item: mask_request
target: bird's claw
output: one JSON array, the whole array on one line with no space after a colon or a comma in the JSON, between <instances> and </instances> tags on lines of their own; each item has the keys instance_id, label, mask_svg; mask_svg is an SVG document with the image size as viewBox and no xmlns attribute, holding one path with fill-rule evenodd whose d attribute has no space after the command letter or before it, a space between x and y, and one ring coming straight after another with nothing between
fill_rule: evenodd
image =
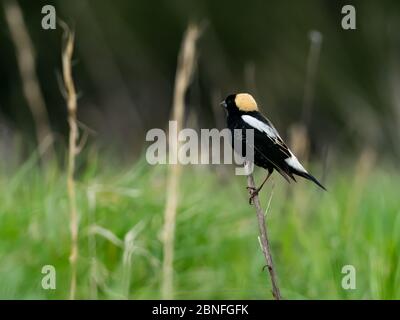
<instances>
[{"instance_id":1,"label":"bird's claw","mask_svg":"<svg viewBox=\"0 0 400 320\"><path fill-rule=\"evenodd\" d=\"M255 196L258 195L259 191L259 189L252 187L247 187L247 188L249 191L250 195L249 200L249 204L251 205Z\"/></svg>"},{"instance_id":2,"label":"bird's claw","mask_svg":"<svg viewBox=\"0 0 400 320\"><path fill-rule=\"evenodd\" d=\"M264 265L262 269L262 272L264 272L267 268L269 272L272 268L268 265Z\"/></svg>"}]
</instances>

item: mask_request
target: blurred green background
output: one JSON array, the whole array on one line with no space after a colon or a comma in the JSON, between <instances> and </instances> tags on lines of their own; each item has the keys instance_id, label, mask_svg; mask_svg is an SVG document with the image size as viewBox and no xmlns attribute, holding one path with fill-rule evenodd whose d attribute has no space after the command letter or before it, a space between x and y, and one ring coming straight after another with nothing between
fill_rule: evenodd
<instances>
[{"instance_id":1,"label":"blurred green background","mask_svg":"<svg viewBox=\"0 0 400 320\"><path fill-rule=\"evenodd\" d=\"M266 114L314 175L322 180L330 192L323 194L307 181L289 185L277 175L262 195L262 204L266 207L268 196L273 192L271 209L267 216L274 259L283 296L289 299L400 299L400 271L398 249L400 242L399 161L400 91L400 3L396 1L211 1L19 1L36 55L35 66L55 140L56 158L51 166L41 167L33 118L24 95L16 57L16 51L4 13L5 0L1 0L0 31L0 298L67 299L69 290L69 216L65 173L68 136L67 110L60 88L62 29L43 30L41 9L44 4L54 4L58 16L76 31L73 74L79 94L78 120L91 130L84 150L77 158L77 185L79 224L78 298L160 298L162 251L161 234L165 204L167 166L149 166L144 159L146 132L152 128L166 128L171 114L177 57L185 29L190 21L201 22L206 26L199 41L197 67L186 96L185 128L224 128L225 120L218 103L232 92L251 91ZM270 288L257 238L258 232L254 209L248 205L245 178L236 176L231 166L183 167L177 217L174 270L174 298L270 299ZM57 290L41 289L41 267L48 264L55 265L57 272ZM357 269L357 289L345 290L341 287L342 267L349 264ZM341 9L347 3L356 7L357 30L343 30ZM312 57L310 33L322 35L319 54ZM265 173L258 169L256 178L259 182Z\"/></svg>"}]
</instances>

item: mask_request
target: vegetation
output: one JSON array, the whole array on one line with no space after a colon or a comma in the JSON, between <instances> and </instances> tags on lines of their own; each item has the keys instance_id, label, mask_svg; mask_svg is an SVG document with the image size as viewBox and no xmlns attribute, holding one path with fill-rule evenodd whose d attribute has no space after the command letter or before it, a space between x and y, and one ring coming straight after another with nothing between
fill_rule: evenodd
<instances>
[{"instance_id":1,"label":"vegetation","mask_svg":"<svg viewBox=\"0 0 400 320\"><path fill-rule=\"evenodd\" d=\"M372 163L367 153L352 169L331 171L326 182L330 192L324 193L307 182L289 185L275 174L273 181L275 185L271 208L267 219L279 283L284 298L314 298L318 299L349 298L362 298L387 299L400 298L398 247L400 243L400 221L398 195L400 176L395 170L370 170ZM77 298L160 298L162 247L160 238L165 201L166 166L149 167L143 160L131 168L121 168L99 161L99 156L90 154L90 166L81 167L77 189L80 227L77 293ZM248 204L245 177L231 175L227 178L220 172L198 167L185 167L182 174L181 197L178 210L175 249L175 297L184 299L195 298L233 298L267 299L271 296L263 269L264 262L257 239L257 220L253 210ZM70 248L68 201L65 184L66 176L55 169L44 178L36 163L37 158L33 156L17 170L2 170L0 177L0 232L1 236L0 253L0 298L68 298L70 271L68 259ZM41 286L41 268L46 264L54 265L57 272L57 290L43 290ZM343 290L341 286L341 268L349 263L357 270L356 290ZM271 182L267 189L262 192L261 199L265 208L272 186ZM260 181L263 173L257 171L256 180Z\"/></svg>"},{"instance_id":2,"label":"vegetation","mask_svg":"<svg viewBox=\"0 0 400 320\"><path fill-rule=\"evenodd\" d=\"M354 2L357 10L357 30L343 30L340 23L342 2L313 0L276 2L254 1L245 4L220 1L161 3L118 1L112 4L90 1L49 1L57 8L58 30L40 29L42 1L28 2L10 0L3 3L5 26L0 33L0 72L0 155L0 299L65 299L69 297L87 299L136 299L172 297L179 299L271 299L272 295L258 239L257 217L248 202L246 177L235 176L233 167L224 166L176 166L169 175L167 166L150 166L143 158L145 135L151 128L166 128L171 117L179 120L179 126L196 129L224 127L223 112L217 105L229 92L249 91L256 97L262 111L272 119L300 159L318 159L319 167L305 166L329 188L326 193L304 180L288 185L277 173L260 194L263 209L274 195L267 215L268 233L281 292L284 299L400 299L400 258L399 154L400 99L397 92L400 82L398 57L399 1ZM182 36L190 21L205 27L190 60L194 67L179 67ZM69 24L76 33L76 53L66 50L61 60L61 31ZM342 286L342 267L352 265L356 271L356 290L345 290ZM42 289L43 266L54 266L57 274L55 291ZM174 84L173 77L179 78L181 68L188 77L181 88ZM260 170L255 172L258 183L265 173ZM77 88L71 91L73 73ZM166 242L164 230L170 229Z\"/></svg>"}]
</instances>

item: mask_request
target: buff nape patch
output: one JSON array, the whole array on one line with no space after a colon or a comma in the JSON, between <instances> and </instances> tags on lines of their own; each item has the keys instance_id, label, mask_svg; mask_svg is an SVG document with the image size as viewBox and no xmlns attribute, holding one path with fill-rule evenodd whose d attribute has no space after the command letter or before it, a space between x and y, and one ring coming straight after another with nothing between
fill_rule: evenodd
<instances>
[{"instance_id":1,"label":"buff nape patch","mask_svg":"<svg viewBox=\"0 0 400 320\"><path fill-rule=\"evenodd\" d=\"M250 94L244 93L239 93L241 94L237 94L235 98L235 103L239 110L247 112L252 111L256 111L259 109L255 100Z\"/></svg>"}]
</instances>

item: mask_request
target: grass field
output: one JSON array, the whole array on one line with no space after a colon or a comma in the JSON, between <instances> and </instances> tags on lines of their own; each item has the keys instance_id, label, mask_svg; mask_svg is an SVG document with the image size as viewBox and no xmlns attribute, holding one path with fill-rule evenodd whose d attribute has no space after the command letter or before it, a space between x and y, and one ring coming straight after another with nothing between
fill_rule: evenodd
<instances>
[{"instance_id":1,"label":"grass field","mask_svg":"<svg viewBox=\"0 0 400 320\"><path fill-rule=\"evenodd\" d=\"M332 169L325 182L330 192L323 193L312 184L304 181L289 185L275 173L272 203L267 220L276 268L283 297L287 299L400 299L400 270L398 249L400 245L400 175L393 169L376 169L371 161L362 159L346 170ZM160 298L162 244L160 239L165 201L166 166L150 167L142 161L130 168L101 164L95 156L84 169L77 170L80 246L77 298L127 298L131 299ZM248 205L244 177L234 176L232 168L227 167L225 175L205 167L185 167L182 176L175 249L175 297L182 299L271 299L270 284L257 238L258 230L254 208ZM65 175L57 170L50 170L43 176L34 157L16 170L2 171L0 175L0 298L64 299L68 297L70 273L68 258L70 249L68 208ZM57 290L44 290L41 286L42 275L41 270L44 265L54 265L57 273ZM349 264L356 268L356 290L345 290L341 288L342 267ZM261 195L264 208L272 188L270 183ZM263 173L256 170L257 181L261 181Z\"/></svg>"}]
</instances>

